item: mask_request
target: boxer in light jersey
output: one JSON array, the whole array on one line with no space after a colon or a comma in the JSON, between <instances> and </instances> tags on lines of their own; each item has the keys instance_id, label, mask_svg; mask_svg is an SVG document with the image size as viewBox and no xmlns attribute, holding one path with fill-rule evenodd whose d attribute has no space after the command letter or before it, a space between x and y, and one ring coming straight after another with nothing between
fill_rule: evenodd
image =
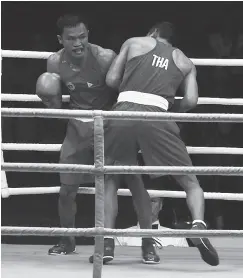
<instances>
[{"instance_id":1,"label":"boxer in light jersey","mask_svg":"<svg viewBox=\"0 0 243 278\"><path fill-rule=\"evenodd\" d=\"M139 37L128 39L123 45L118 56L114 60L108 72L106 79L108 86L119 90L118 103L113 107L113 111L134 111L166 113L167 109L178 112L186 112L197 105L198 97L198 90L195 65L179 49L172 47L171 43L174 35L174 29L172 24L165 22L154 25L146 37ZM107 164L137 165L137 150L141 150L145 165L150 166L193 166L185 145L180 138L179 129L175 122L169 121L142 121L110 120L105 131L105 155ZM192 229L205 230L206 226L204 219L204 197L203 192L195 175L177 175L173 176L187 194L187 203L193 219ZM214 266L220 264L217 252L206 238L194 238L190 239L198 249L203 260L207 263ZM105 203L115 201L116 188L107 183L105 197ZM175 95L180 86L184 93L184 98L175 103ZM105 228L114 228L114 222L108 222L109 214L105 215L106 222L111 224ZM142 251L146 249L146 243L143 242Z\"/></svg>"},{"instance_id":2,"label":"boxer in light jersey","mask_svg":"<svg viewBox=\"0 0 243 278\"><path fill-rule=\"evenodd\" d=\"M42 74L37 80L36 89L37 94L48 108L61 108L62 104L62 86L66 87L70 95L70 109L101 110L107 110L111 108L117 97L116 91L108 87L105 82L107 72L112 62L116 55L112 50L106 49L88 42L88 31L87 27L79 16L71 15L65 15L58 20L57 24L59 31L58 39L60 43L64 48L58 52L49 57L47 63L47 72ZM69 164L94 164L93 141L93 120L77 119L71 119L68 123L66 135L61 150L60 159L60 163ZM71 228L75 226L76 203L75 200L79 185L81 185L94 182L94 176L81 173L60 173L61 185L58 210L62 227ZM138 219L144 228L150 228L152 224L150 198L139 175L129 176L125 178L132 193L135 208L138 213ZM75 237L63 237L58 244L49 249L49 254L59 255L71 253L75 251Z\"/></svg>"}]
</instances>

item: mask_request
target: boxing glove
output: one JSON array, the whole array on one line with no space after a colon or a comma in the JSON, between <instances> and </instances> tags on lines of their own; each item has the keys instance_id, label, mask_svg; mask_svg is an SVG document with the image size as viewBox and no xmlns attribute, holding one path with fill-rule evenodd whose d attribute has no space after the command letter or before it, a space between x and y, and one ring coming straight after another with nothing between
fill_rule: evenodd
<instances>
[{"instance_id":1,"label":"boxing glove","mask_svg":"<svg viewBox=\"0 0 243 278\"><path fill-rule=\"evenodd\" d=\"M36 93L38 97L42 100L43 104L49 108L53 108L58 109L56 108L61 108L62 104L62 103L61 80L59 75L55 73L51 73L48 72L41 74L37 81L36 86Z\"/></svg>"}]
</instances>

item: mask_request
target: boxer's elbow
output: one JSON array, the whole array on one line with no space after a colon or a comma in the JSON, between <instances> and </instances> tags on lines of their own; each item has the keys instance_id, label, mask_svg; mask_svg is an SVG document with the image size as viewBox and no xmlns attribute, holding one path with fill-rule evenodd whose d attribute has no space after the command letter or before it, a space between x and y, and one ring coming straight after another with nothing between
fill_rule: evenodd
<instances>
[{"instance_id":1,"label":"boxer's elbow","mask_svg":"<svg viewBox=\"0 0 243 278\"><path fill-rule=\"evenodd\" d=\"M189 95L191 96L186 96L182 99L181 108L181 112L185 112L189 111L193 109L197 106L198 99L197 95Z\"/></svg>"},{"instance_id":2,"label":"boxer's elbow","mask_svg":"<svg viewBox=\"0 0 243 278\"><path fill-rule=\"evenodd\" d=\"M191 100L191 105L192 109L196 107L198 103L198 97L195 97L195 98Z\"/></svg>"},{"instance_id":3,"label":"boxer's elbow","mask_svg":"<svg viewBox=\"0 0 243 278\"><path fill-rule=\"evenodd\" d=\"M198 102L198 95L194 94L194 95L188 97L187 100L188 108L189 106L191 110L192 109L196 107Z\"/></svg>"},{"instance_id":4,"label":"boxer's elbow","mask_svg":"<svg viewBox=\"0 0 243 278\"><path fill-rule=\"evenodd\" d=\"M107 74L106 78L106 82L107 86L114 89L118 89L121 81L119 77L119 76L112 74Z\"/></svg>"}]
</instances>

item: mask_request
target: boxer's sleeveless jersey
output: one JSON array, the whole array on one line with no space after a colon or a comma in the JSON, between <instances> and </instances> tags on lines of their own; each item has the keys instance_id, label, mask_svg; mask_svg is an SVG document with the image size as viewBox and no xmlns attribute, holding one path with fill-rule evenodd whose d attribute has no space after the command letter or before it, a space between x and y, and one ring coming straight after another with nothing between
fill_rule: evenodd
<instances>
[{"instance_id":1,"label":"boxer's sleeveless jersey","mask_svg":"<svg viewBox=\"0 0 243 278\"><path fill-rule=\"evenodd\" d=\"M116 99L116 95L114 91L106 85L105 80L106 73L91 50L91 46L89 44L87 58L83 62L81 66L80 71L74 68L65 60L64 49L60 50L60 56L59 73L63 82L67 88L70 94L70 109L95 110L109 110L112 106Z\"/></svg>"},{"instance_id":2,"label":"boxer's sleeveless jersey","mask_svg":"<svg viewBox=\"0 0 243 278\"><path fill-rule=\"evenodd\" d=\"M152 50L147 53L143 55L137 56L133 58L127 62L122 82L119 89L119 92L130 91L138 91L143 93L147 93L156 95L161 96L167 100L171 105L173 104L175 95L184 77L183 73L180 70L175 64L173 60L172 53L175 49L171 46L157 41L156 46Z\"/></svg>"}]
</instances>

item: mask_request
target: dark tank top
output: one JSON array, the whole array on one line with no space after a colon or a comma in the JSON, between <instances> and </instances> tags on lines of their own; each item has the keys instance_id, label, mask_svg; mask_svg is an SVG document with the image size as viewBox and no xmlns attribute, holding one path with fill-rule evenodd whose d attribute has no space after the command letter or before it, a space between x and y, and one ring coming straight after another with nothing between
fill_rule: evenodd
<instances>
[{"instance_id":1,"label":"dark tank top","mask_svg":"<svg viewBox=\"0 0 243 278\"><path fill-rule=\"evenodd\" d=\"M119 92L130 91L139 91L139 92L152 94L160 96L164 98L169 102L170 106L173 104L175 95L177 90L181 83L184 78L183 74L175 64L173 60L172 52L176 49L172 47L161 42L157 42L156 47L149 52L143 55L137 56L133 58L127 62L122 82L119 89Z\"/></svg>"},{"instance_id":2,"label":"dark tank top","mask_svg":"<svg viewBox=\"0 0 243 278\"><path fill-rule=\"evenodd\" d=\"M64 49L60 51L61 56L60 63L60 73L61 79L67 88L70 94L70 102L69 104L71 109L94 110L109 110L115 102L117 95L114 91L105 84L105 79L106 73L101 67L89 46L87 59L83 61L81 70L78 71L71 68L64 56Z\"/></svg>"}]
</instances>

